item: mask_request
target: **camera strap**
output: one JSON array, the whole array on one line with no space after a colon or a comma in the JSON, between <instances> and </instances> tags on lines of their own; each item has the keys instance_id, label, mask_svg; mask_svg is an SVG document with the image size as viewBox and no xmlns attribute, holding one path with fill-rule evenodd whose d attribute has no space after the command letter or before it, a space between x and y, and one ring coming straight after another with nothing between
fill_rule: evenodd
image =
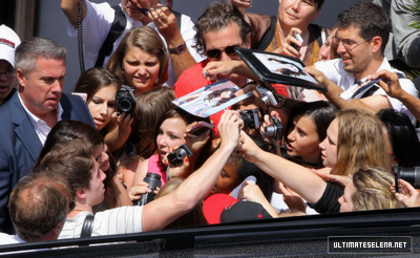
<instances>
[{"instance_id":1,"label":"camera strap","mask_svg":"<svg viewBox=\"0 0 420 258\"><path fill-rule=\"evenodd\" d=\"M135 102L136 104L143 114L145 114L145 113L140 104L137 100L135 96L132 91L128 91L130 95Z\"/></svg>"}]
</instances>

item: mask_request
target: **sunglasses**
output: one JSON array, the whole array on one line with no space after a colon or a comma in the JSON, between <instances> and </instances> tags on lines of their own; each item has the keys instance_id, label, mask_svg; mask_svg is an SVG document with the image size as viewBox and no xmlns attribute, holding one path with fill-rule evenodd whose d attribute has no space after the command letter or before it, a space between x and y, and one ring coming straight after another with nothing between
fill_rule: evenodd
<instances>
[{"instance_id":1,"label":"sunglasses","mask_svg":"<svg viewBox=\"0 0 420 258\"><path fill-rule=\"evenodd\" d=\"M222 52L224 52L230 57L236 57L237 55L236 51L235 50L236 47L241 47L238 45L231 45L223 48L219 48L211 49L206 51L206 54L209 59L219 59L221 56Z\"/></svg>"},{"instance_id":2,"label":"sunglasses","mask_svg":"<svg viewBox=\"0 0 420 258\"><path fill-rule=\"evenodd\" d=\"M163 5L155 8L156 9L157 9L167 6L171 12L172 10L172 1L170 0L160 0L160 4ZM144 8L136 7L138 6L131 1L133 0L128 0L131 4L137 8L142 14L147 16L147 14L149 10L148 8Z\"/></svg>"}]
</instances>

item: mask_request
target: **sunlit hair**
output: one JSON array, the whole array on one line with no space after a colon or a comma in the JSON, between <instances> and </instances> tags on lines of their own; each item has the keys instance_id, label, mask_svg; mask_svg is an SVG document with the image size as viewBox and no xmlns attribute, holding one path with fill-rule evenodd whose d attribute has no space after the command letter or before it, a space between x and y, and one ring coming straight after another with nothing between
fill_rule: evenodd
<instances>
[{"instance_id":1,"label":"sunlit hair","mask_svg":"<svg viewBox=\"0 0 420 258\"><path fill-rule=\"evenodd\" d=\"M390 189L395 180L393 176L383 170L379 168L370 168L366 169L360 169L353 174L353 183L357 191L352 197L352 201L354 206L354 211L374 210L385 209L398 208L402 208L403 206L395 197Z\"/></svg>"},{"instance_id":2,"label":"sunlit hair","mask_svg":"<svg viewBox=\"0 0 420 258\"><path fill-rule=\"evenodd\" d=\"M80 139L73 139L73 140L56 144L51 149L38 163L33 169L34 173L41 171L48 173L61 175L67 181L70 186L73 198L75 198L77 189L90 189L90 182L92 171L95 165L95 161L92 155L92 150L89 145L85 144L86 142Z\"/></svg>"},{"instance_id":3,"label":"sunlit hair","mask_svg":"<svg viewBox=\"0 0 420 258\"><path fill-rule=\"evenodd\" d=\"M119 87L119 81L118 77L102 67L95 67L88 70L80 76L75 88L74 92L82 93L86 93L87 97L86 101L88 105L93 97L99 90L108 86L115 87L118 91Z\"/></svg>"},{"instance_id":4,"label":"sunlit hair","mask_svg":"<svg viewBox=\"0 0 420 258\"><path fill-rule=\"evenodd\" d=\"M333 173L340 175L348 175L353 173L364 167L374 167L389 168L389 157L386 150L386 144L382 129L383 123L373 113L360 109L345 109L337 112L338 126L337 155L337 164L333 171Z\"/></svg>"},{"instance_id":5,"label":"sunlit hair","mask_svg":"<svg viewBox=\"0 0 420 258\"><path fill-rule=\"evenodd\" d=\"M165 227L165 229L174 228L187 227L189 226L204 225L208 224L204 216L202 208L203 204L201 201L199 204L195 206L192 210L175 220ZM167 195L175 191L184 180L180 178L173 178L164 185L160 190L154 199L157 199Z\"/></svg>"},{"instance_id":6,"label":"sunlit hair","mask_svg":"<svg viewBox=\"0 0 420 258\"><path fill-rule=\"evenodd\" d=\"M206 9L200 17L199 17L195 26L196 33L194 38L196 43L194 46L199 54L206 56L206 49L205 45L204 34L210 32L216 32L225 28L233 24L237 24L239 31L239 35L242 40L241 43L245 43L248 38L251 34L251 28L249 24L245 21L241 13L233 6L229 2L215 1L208 5Z\"/></svg>"},{"instance_id":7,"label":"sunlit hair","mask_svg":"<svg viewBox=\"0 0 420 258\"><path fill-rule=\"evenodd\" d=\"M61 60L66 61L66 48L60 45L52 40L46 38L38 37L34 37L24 41L16 48L15 57L15 65L16 69L20 69L24 72L26 76L33 71L37 69L36 61L39 56L46 59Z\"/></svg>"},{"instance_id":8,"label":"sunlit hair","mask_svg":"<svg viewBox=\"0 0 420 258\"><path fill-rule=\"evenodd\" d=\"M69 186L65 179L56 174L40 173L31 173L22 178L11 193L8 205L11 219L19 237L27 242L32 242L41 240L49 234L56 227L59 222L64 223L69 210L70 204L73 200Z\"/></svg>"},{"instance_id":9,"label":"sunlit hair","mask_svg":"<svg viewBox=\"0 0 420 258\"><path fill-rule=\"evenodd\" d=\"M138 156L143 159L146 159L153 155L156 150L155 139L155 129L158 123L158 119L171 105L176 96L172 88L160 87L145 92L136 96L137 100L140 104L144 112L141 112L139 108L135 108L134 120L132 126L132 131L129 137L128 141L134 144L136 148Z\"/></svg>"},{"instance_id":10,"label":"sunlit hair","mask_svg":"<svg viewBox=\"0 0 420 258\"><path fill-rule=\"evenodd\" d=\"M127 80L123 66L123 61L127 52L134 48L138 48L150 54L156 55L160 63L160 67L158 79L154 86L155 87L161 87L168 79L168 75L169 57L164 43L156 31L149 27L137 27L130 30L124 37L116 50L110 58L107 64L107 69L118 76L121 85L127 85L131 86Z\"/></svg>"}]
</instances>

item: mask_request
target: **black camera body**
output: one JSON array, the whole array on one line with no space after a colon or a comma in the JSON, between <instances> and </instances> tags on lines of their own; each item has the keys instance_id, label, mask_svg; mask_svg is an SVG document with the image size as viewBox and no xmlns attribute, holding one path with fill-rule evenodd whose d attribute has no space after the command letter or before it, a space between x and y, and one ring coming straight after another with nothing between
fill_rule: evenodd
<instances>
[{"instance_id":1,"label":"black camera body","mask_svg":"<svg viewBox=\"0 0 420 258\"><path fill-rule=\"evenodd\" d=\"M256 129L260 127L260 123L258 114L259 108L255 108L257 109L253 109L243 110L239 112L241 117L244 122L244 129Z\"/></svg>"},{"instance_id":2,"label":"black camera body","mask_svg":"<svg viewBox=\"0 0 420 258\"><path fill-rule=\"evenodd\" d=\"M273 121L273 124L269 126L266 126L264 130L264 136L268 136L273 138L277 141L281 140L283 128L283 126L279 119L275 116L271 116L271 120Z\"/></svg>"},{"instance_id":3,"label":"black camera body","mask_svg":"<svg viewBox=\"0 0 420 258\"><path fill-rule=\"evenodd\" d=\"M122 85L120 89L120 90L117 91L116 98L117 115L119 115L124 112L127 114L133 115L134 113L135 108L136 104L136 100L132 98L134 97L135 88L130 86Z\"/></svg>"},{"instance_id":4,"label":"black camera body","mask_svg":"<svg viewBox=\"0 0 420 258\"><path fill-rule=\"evenodd\" d=\"M411 184L414 188L419 189L420 189L420 168L419 166L411 167L405 167L405 168L396 164L394 167L395 182L395 186L396 192L399 192L399 188L398 179L402 179L406 181Z\"/></svg>"},{"instance_id":5,"label":"black camera body","mask_svg":"<svg viewBox=\"0 0 420 258\"><path fill-rule=\"evenodd\" d=\"M147 193L141 194L141 198L139 200L133 201L133 205L136 206L142 206L148 203L154 199L156 195L154 192L155 191L157 187L161 187L161 177L159 174L151 173L147 173L146 176L143 181L148 183L149 185L149 189L152 191Z\"/></svg>"},{"instance_id":6,"label":"black camera body","mask_svg":"<svg viewBox=\"0 0 420 258\"><path fill-rule=\"evenodd\" d=\"M175 150L170 153L167 157L169 162L173 167L177 167L183 164L183 162L185 158L190 156L193 155L193 154L186 145L187 144L183 144Z\"/></svg>"}]
</instances>

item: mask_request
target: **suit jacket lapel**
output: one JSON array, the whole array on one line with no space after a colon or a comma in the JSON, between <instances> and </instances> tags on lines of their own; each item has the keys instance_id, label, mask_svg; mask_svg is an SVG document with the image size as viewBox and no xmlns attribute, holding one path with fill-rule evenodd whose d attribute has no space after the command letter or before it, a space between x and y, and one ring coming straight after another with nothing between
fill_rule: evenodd
<instances>
[{"instance_id":1,"label":"suit jacket lapel","mask_svg":"<svg viewBox=\"0 0 420 258\"><path fill-rule=\"evenodd\" d=\"M11 103L11 112L12 122L15 126L15 132L22 144L30 155L32 159L33 159L35 163L37 159L42 148L43 147L35 130L28 116L22 106L18 97L17 91L10 101Z\"/></svg>"}]
</instances>

